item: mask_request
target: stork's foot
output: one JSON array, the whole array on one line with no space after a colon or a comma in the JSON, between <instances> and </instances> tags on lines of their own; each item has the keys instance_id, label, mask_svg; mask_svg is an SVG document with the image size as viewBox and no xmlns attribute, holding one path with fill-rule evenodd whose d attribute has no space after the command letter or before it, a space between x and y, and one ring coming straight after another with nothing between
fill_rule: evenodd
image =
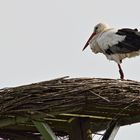
<instances>
[{"instance_id":1,"label":"stork's foot","mask_svg":"<svg viewBox=\"0 0 140 140\"><path fill-rule=\"evenodd\" d=\"M121 81L122 80L124 80L124 74L122 69L120 65L121 64L118 64L120 76Z\"/></svg>"}]
</instances>

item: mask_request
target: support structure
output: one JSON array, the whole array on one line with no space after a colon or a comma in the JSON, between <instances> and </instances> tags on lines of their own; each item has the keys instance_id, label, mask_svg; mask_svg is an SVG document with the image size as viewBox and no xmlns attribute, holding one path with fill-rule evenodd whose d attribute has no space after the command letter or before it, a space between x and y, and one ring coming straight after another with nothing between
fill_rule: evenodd
<instances>
[{"instance_id":1,"label":"support structure","mask_svg":"<svg viewBox=\"0 0 140 140\"><path fill-rule=\"evenodd\" d=\"M105 133L102 139L103 140L114 140L115 137L120 127L116 121L115 122L111 122L109 126L108 127L108 128Z\"/></svg>"},{"instance_id":2,"label":"support structure","mask_svg":"<svg viewBox=\"0 0 140 140\"><path fill-rule=\"evenodd\" d=\"M49 125L44 122L37 121L33 121L34 124L44 139L45 140L57 140L57 138L49 126Z\"/></svg>"},{"instance_id":3,"label":"support structure","mask_svg":"<svg viewBox=\"0 0 140 140\"><path fill-rule=\"evenodd\" d=\"M90 120L87 118L73 118L70 124L71 124L70 139L71 140L92 140L92 138L90 128Z\"/></svg>"}]
</instances>

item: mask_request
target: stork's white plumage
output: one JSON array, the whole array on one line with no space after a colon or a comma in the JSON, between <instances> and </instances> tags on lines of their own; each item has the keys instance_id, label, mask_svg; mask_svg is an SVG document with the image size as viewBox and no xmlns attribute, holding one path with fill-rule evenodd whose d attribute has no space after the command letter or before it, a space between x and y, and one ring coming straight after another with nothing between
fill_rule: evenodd
<instances>
[{"instance_id":1,"label":"stork's white plumage","mask_svg":"<svg viewBox=\"0 0 140 140\"><path fill-rule=\"evenodd\" d=\"M83 49L83 50L89 45L91 49L94 53L103 53L107 58L107 59L115 61L118 65L121 79L124 79L124 75L122 69L120 65L121 64L123 59L126 58L134 57L135 56L140 55L140 33L137 29L123 28L118 30L113 28L109 28L109 26L105 24L101 23L100 23L95 26L94 31L86 43Z\"/></svg>"}]
</instances>

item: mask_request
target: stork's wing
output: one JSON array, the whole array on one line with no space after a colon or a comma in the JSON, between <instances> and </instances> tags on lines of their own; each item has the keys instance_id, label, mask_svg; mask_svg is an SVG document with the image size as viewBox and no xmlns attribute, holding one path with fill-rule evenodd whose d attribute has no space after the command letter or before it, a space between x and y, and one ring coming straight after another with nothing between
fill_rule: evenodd
<instances>
[{"instance_id":1,"label":"stork's wing","mask_svg":"<svg viewBox=\"0 0 140 140\"><path fill-rule=\"evenodd\" d=\"M108 54L124 53L128 53L140 50L140 31L139 33L137 29L135 29L124 28L119 30L118 29L118 33L117 31L116 34L126 36L124 40L120 42L119 43L112 46L107 49L106 52Z\"/></svg>"}]
</instances>

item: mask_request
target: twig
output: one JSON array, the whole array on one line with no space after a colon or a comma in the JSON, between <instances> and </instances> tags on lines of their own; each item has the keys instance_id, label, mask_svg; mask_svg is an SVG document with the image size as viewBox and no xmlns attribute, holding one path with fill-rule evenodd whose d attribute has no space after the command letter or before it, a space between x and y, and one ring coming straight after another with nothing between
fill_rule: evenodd
<instances>
[{"instance_id":1,"label":"twig","mask_svg":"<svg viewBox=\"0 0 140 140\"><path fill-rule=\"evenodd\" d=\"M97 94L91 90L89 90L91 93L95 95L108 102L110 102L110 100L106 99L106 98L101 96L98 94Z\"/></svg>"}]
</instances>

